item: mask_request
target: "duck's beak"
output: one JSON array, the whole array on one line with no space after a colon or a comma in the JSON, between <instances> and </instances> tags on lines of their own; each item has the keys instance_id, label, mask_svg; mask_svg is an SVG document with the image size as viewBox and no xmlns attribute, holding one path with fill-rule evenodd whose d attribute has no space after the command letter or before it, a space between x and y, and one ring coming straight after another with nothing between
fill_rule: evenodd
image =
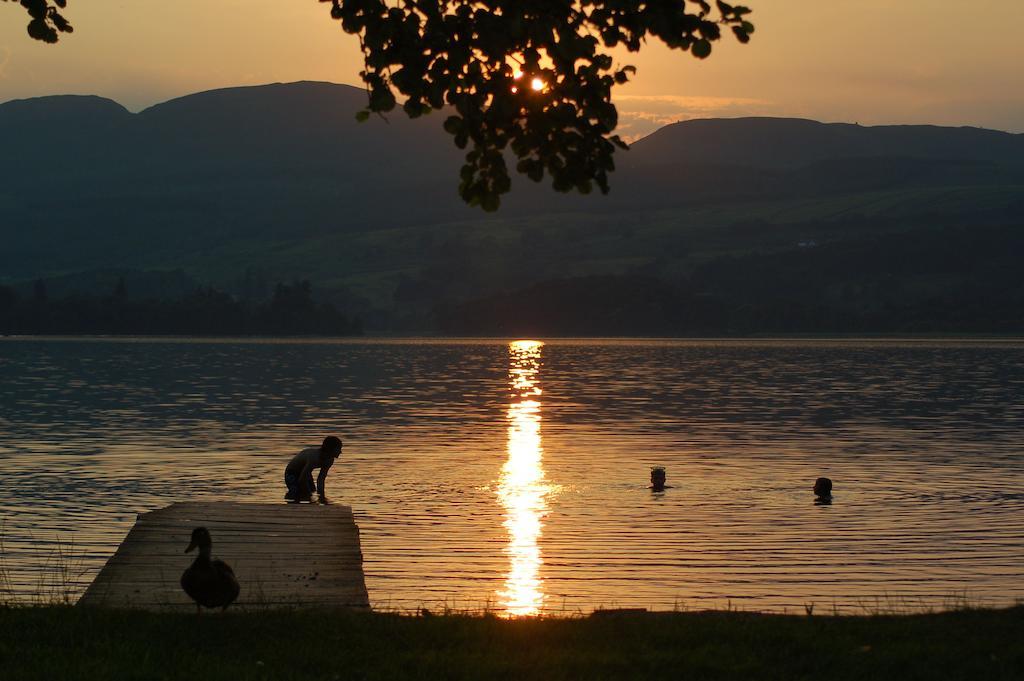
<instances>
[{"instance_id":1,"label":"duck's beak","mask_svg":"<svg viewBox=\"0 0 1024 681\"><path fill-rule=\"evenodd\" d=\"M193 540L192 539L187 547L184 552L187 553L192 551L197 548L197 543Z\"/></svg>"}]
</instances>

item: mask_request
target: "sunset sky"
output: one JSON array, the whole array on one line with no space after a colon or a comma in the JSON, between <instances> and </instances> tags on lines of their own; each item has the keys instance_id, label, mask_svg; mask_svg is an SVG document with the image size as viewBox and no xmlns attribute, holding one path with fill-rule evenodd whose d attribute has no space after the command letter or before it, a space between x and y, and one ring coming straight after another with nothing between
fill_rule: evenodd
<instances>
[{"instance_id":1,"label":"sunset sky","mask_svg":"<svg viewBox=\"0 0 1024 681\"><path fill-rule=\"evenodd\" d=\"M1024 43L1018 35L1024 20L1024 3L1019 0L975 0L967 4L930 0L749 0L757 30L751 45L741 46L729 37L705 63L653 43L639 54L622 54L622 61L638 66L637 78L615 99L622 113L621 133L632 139L674 120L698 117L758 115L807 117L828 121L973 125L1024 133ZM361 61L357 41L329 18L329 5L310 0L71 0L67 13L77 31L53 47L30 40L25 33L27 14L15 4L0 4L0 101L51 94L97 94L114 99L135 111L179 95L213 88L282 81L315 80L357 84Z\"/></svg>"}]
</instances>

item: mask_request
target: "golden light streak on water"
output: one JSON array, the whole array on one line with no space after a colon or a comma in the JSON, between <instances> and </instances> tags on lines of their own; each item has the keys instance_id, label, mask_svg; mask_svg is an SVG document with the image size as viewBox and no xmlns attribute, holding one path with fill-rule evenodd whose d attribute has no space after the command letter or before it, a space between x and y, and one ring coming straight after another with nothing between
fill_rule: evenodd
<instances>
[{"instance_id":1,"label":"golden light streak on water","mask_svg":"<svg viewBox=\"0 0 1024 681\"><path fill-rule=\"evenodd\" d=\"M508 532L509 567L504 586L497 594L500 604L510 616L535 615L541 610L544 598L543 585L540 575L543 558L539 543L552 486L547 483L543 468L543 449L541 431L541 410L539 377L542 343L537 341L516 341L509 344L509 377L512 399L507 412L508 430L507 450L508 458L502 469L497 493L505 512L505 526Z\"/></svg>"}]
</instances>

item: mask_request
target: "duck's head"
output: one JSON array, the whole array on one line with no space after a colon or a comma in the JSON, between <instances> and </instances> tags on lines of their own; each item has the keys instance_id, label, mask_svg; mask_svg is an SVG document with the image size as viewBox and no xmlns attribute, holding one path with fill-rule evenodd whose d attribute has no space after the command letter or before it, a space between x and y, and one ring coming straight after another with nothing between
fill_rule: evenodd
<instances>
[{"instance_id":1,"label":"duck's head","mask_svg":"<svg viewBox=\"0 0 1024 681\"><path fill-rule=\"evenodd\" d=\"M208 530L204 527L196 527L191 534L191 540L188 546L185 550L185 554L197 548L202 552L208 552L212 544L212 539Z\"/></svg>"}]
</instances>

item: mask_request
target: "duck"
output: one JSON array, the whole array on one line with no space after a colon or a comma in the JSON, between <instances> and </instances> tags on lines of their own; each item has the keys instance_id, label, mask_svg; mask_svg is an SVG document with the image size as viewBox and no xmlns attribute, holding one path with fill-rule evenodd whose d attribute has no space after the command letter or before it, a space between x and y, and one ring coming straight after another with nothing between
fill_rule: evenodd
<instances>
[{"instance_id":1,"label":"duck","mask_svg":"<svg viewBox=\"0 0 1024 681\"><path fill-rule=\"evenodd\" d=\"M198 549L199 553L192 564L183 573L180 581L182 589L197 604L197 612L201 612L201 607L225 609L236 600L240 592L240 586L232 568L222 560L211 560L212 538L206 527L196 527L192 533L190 542L184 553Z\"/></svg>"}]
</instances>

